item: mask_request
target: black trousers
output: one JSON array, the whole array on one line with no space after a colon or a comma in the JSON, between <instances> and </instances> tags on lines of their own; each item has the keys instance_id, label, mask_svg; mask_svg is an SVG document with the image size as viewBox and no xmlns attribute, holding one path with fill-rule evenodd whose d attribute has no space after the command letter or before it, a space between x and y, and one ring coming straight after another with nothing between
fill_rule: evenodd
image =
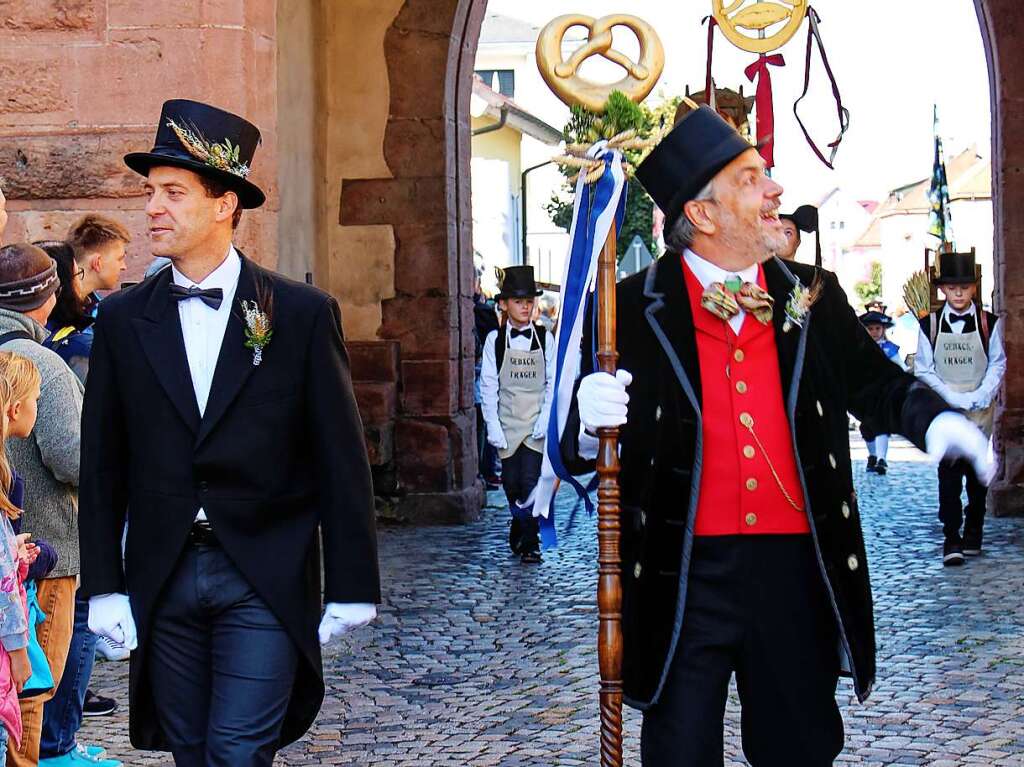
<instances>
[{"instance_id":1,"label":"black trousers","mask_svg":"<svg viewBox=\"0 0 1024 767\"><path fill-rule=\"evenodd\" d=\"M730 679L735 672L742 710L741 727L743 753L753 767L829 767L842 749L844 737L841 717L835 698L839 667L837 626L816 560L810 536L804 535L698 537L694 544L681 637L659 703L644 713L641 738L643 767L720 767L724 764L723 743L724 716Z\"/></svg>"},{"instance_id":2,"label":"black trousers","mask_svg":"<svg viewBox=\"0 0 1024 767\"><path fill-rule=\"evenodd\" d=\"M941 461L938 467L939 497L939 518L943 525L944 535L948 538L957 538L960 534L961 525L967 530L979 532L983 529L986 507L987 488L980 483L970 462L963 459L957 459L953 461ZM965 483L968 500L966 514L962 505L961 496Z\"/></svg>"},{"instance_id":3,"label":"black trousers","mask_svg":"<svg viewBox=\"0 0 1024 767\"><path fill-rule=\"evenodd\" d=\"M521 513L516 502L522 502L527 499L539 480L543 458L542 454L529 448L524 442L513 455L502 460L502 484L512 515L512 530L510 536L510 544L514 551L537 551L539 547L539 522L530 512Z\"/></svg>"},{"instance_id":4,"label":"black trousers","mask_svg":"<svg viewBox=\"0 0 1024 767\"><path fill-rule=\"evenodd\" d=\"M283 627L219 546L189 546L182 556L154 612L149 651L148 669L156 711L178 767L271 767L297 670L298 651Z\"/></svg>"}]
</instances>

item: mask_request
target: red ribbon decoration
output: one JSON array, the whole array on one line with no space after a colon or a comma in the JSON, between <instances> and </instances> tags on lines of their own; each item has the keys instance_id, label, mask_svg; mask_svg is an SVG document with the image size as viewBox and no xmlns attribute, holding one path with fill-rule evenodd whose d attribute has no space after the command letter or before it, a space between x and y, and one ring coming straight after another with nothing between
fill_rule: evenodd
<instances>
[{"instance_id":1,"label":"red ribbon decoration","mask_svg":"<svg viewBox=\"0 0 1024 767\"><path fill-rule=\"evenodd\" d=\"M745 69L745 75L752 82L757 78L755 100L757 115L756 128L758 148L769 170L774 167L774 116L772 87L769 66L785 66L785 61L781 54L766 55L762 53L757 60Z\"/></svg>"}]
</instances>

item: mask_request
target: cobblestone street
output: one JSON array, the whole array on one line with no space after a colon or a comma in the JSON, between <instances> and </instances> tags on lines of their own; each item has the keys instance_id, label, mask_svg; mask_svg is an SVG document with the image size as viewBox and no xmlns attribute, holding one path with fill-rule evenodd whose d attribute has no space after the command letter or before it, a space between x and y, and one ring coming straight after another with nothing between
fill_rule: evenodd
<instances>
[{"instance_id":1,"label":"cobblestone street","mask_svg":"<svg viewBox=\"0 0 1024 767\"><path fill-rule=\"evenodd\" d=\"M331 650L325 661L329 693L314 730L279 756L278 765L450 766L454 765L562 766L597 764L595 524L581 508L572 518L573 498L563 492L558 526L563 544L538 567L525 567L508 555L502 494L492 492L482 521L463 528L384 527L380 535L385 603L380 619ZM878 682L867 705L856 704L849 679L839 681L848 742L839 764L881 765L1024 765L1024 519L988 519L984 555L955 570L941 567L935 469L905 442L894 442L888 477L864 475L863 446L855 447L857 485L864 521L875 598L879 654ZM168 755L132 751L127 741L127 663L98 663L92 688L123 703L116 716L86 720L80 740L100 744L130 765L170 765ZM738 708L734 694L727 719L727 764L741 765ZM638 765L639 715L626 711L626 764Z\"/></svg>"}]
</instances>

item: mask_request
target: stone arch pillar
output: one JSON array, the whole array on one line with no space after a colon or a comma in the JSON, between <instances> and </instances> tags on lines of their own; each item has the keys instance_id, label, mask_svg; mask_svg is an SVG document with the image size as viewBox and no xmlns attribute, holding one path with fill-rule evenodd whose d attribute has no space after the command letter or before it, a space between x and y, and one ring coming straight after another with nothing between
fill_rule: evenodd
<instances>
[{"instance_id":1,"label":"stone arch pillar","mask_svg":"<svg viewBox=\"0 0 1024 767\"><path fill-rule=\"evenodd\" d=\"M418 521L459 521L474 518L483 503L483 489L477 480L476 429L473 395L474 373L472 235L468 98L476 46L486 4L481 0L407 0L384 37L390 88L390 113L384 141L384 155L393 177L343 180L339 220L342 225L392 224L395 244L394 268L395 296L383 301L380 337L391 342L387 356L397 369L398 393L393 432L393 462L378 478L378 488L398 498L398 515Z\"/></svg>"}]
</instances>

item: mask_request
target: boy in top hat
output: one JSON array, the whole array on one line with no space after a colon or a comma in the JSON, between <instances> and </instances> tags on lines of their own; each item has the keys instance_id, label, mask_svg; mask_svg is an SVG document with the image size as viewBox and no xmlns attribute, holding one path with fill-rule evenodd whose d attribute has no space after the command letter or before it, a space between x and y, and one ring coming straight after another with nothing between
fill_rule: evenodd
<instances>
[{"instance_id":1,"label":"boy in top hat","mask_svg":"<svg viewBox=\"0 0 1024 767\"><path fill-rule=\"evenodd\" d=\"M512 515L509 543L513 553L520 554L522 563L537 563L541 561L538 523L531 513L522 511L519 504L524 503L536 485L541 472L544 444L552 387L548 369L554 358L554 344L543 325L532 321L538 296L542 293L535 284L533 266L512 266L505 269L497 299L504 319L498 329L490 332L485 339L481 377L481 398L488 440L497 450L502 462L502 483Z\"/></svg>"},{"instance_id":2,"label":"boy in top hat","mask_svg":"<svg viewBox=\"0 0 1024 767\"><path fill-rule=\"evenodd\" d=\"M985 311L977 300L977 280L974 251L963 253L939 253L939 274L933 280L945 298L944 306L921 319L918 347L913 371L953 406L962 410L990 438L992 430L995 398L1006 370L1006 360L1002 335L1002 325L995 314ZM969 462L953 460L940 463L938 470L939 492L939 516L944 532L943 563L948 566L963 565L965 555L976 555L981 553L987 491ZM962 506L961 494L965 483L968 499L966 513Z\"/></svg>"},{"instance_id":3,"label":"boy in top hat","mask_svg":"<svg viewBox=\"0 0 1024 767\"><path fill-rule=\"evenodd\" d=\"M317 289L268 272L241 254L231 242L243 210L262 206L265 195L248 177L260 134L256 126L231 113L190 100L165 102L152 152L127 154L125 163L145 178L150 240L154 254L170 258L172 266L100 303L84 404L80 512L83 593L90 598L89 628L131 648L130 741L138 748L170 750L178 766L270 767L277 749L301 736L314 720L324 696L319 643L374 618L379 586L370 473L335 299ZM326 607L321 618L321 546ZM122 534L128 524L122 567Z\"/></svg>"},{"instance_id":4,"label":"boy in top hat","mask_svg":"<svg viewBox=\"0 0 1024 767\"><path fill-rule=\"evenodd\" d=\"M906 368L899 358L899 346L886 338L886 330L894 325L893 320L885 314L884 309L867 311L858 317L861 323L886 356L902 370ZM869 452L866 472L887 475L887 454L889 433L879 433L870 421L866 420L860 424L860 431ZM871 305L877 305L874 301Z\"/></svg>"},{"instance_id":5,"label":"boy in top hat","mask_svg":"<svg viewBox=\"0 0 1024 767\"><path fill-rule=\"evenodd\" d=\"M638 168L637 177L666 214L669 251L646 270L620 282L617 292L617 334L620 368L616 375L584 371L560 449L579 474L592 469L598 428L621 427L622 568L625 699L644 711L641 746L644 767L706 767L723 763L723 720L731 675L736 674L743 715L742 749L753 766L829 766L843 747L843 727L835 696L839 673L852 674L857 695L865 699L874 683L875 649L871 593L849 456L847 411L874 419L884 431L901 432L937 458L959 449L986 472L986 438L941 398L891 362L861 327L833 273L772 257L786 245L778 215L781 187L767 176L760 154L706 106L681 121Z\"/></svg>"}]
</instances>

